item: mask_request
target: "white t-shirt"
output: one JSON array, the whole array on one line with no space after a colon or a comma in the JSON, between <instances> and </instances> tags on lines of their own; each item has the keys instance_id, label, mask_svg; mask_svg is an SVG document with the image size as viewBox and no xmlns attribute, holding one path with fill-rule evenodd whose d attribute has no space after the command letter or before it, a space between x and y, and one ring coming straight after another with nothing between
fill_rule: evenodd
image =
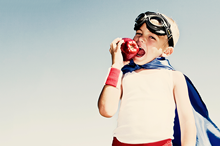
<instances>
[{"instance_id":1,"label":"white t-shirt","mask_svg":"<svg viewBox=\"0 0 220 146\"><path fill-rule=\"evenodd\" d=\"M144 70L138 73L134 71L130 73L126 73L124 77L122 82L123 88L123 94L120 107L117 127L114 131L114 136L120 141L124 143L134 144L149 143L171 138L169 139L173 139L173 131L175 112L175 103L173 95L173 86L172 71L168 70Z\"/></svg>"}]
</instances>

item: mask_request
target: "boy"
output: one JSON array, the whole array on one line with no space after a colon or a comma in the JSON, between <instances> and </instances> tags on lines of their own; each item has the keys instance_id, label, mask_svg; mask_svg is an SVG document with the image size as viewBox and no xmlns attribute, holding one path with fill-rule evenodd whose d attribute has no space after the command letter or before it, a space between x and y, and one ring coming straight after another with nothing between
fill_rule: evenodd
<instances>
[{"instance_id":1,"label":"boy","mask_svg":"<svg viewBox=\"0 0 220 146\"><path fill-rule=\"evenodd\" d=\"M123 41L120 37L113 41L110 46L110 52L112 56L112 64L109 75L101 93L99 98L98 105L100 114L105 117L112 117L118 109L119 100L121 100L119 115L118 120L118 125L114 132L113 146L141 145L142 146L171 146L173 137L173 126L175 114L175 108L177 109L181 132L181 146L195 146L196 142L196 129L194 116L188 93L186 81L183 74L178 71L174 71L168 63L166 65L160 61L159 57L166 57L172 54L174 45L177 43L179 35L178 27L174 21L166 16L159 13L147 12L139 15L136 19L135 29L136 33L133 39L137 44L140 49L138 53L129 64L123 60L120 48ZM122 70L124 74L122 78L120 70Z\"/></svg>"}]
</instances>

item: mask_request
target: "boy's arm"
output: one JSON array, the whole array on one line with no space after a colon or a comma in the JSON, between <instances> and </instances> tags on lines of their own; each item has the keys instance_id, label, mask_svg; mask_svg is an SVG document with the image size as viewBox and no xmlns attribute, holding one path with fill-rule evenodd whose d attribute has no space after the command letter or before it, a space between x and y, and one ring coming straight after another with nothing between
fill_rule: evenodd
<instances>
[{"instance_id":1,"label":"boy's arm","mask_svg":"<svg viewBox=\"0 0 220 146\"><path fill-rule=\"evenodd\" d=\"M122 94L122 88L120 84L120 88L117 88L110 85L104 85L104 86L99 97L98 104L99 111L102 116L107 117L111 117L116 113L118 108L118 104ZM123 59L120 48L123 41L121 38L117 38L111 43L109 52L110 51L112 58L112 66L110 67L117 68L119 71L123 67L125 63L129 63L128 62L124 62ZM122 80L122 78L117 79L120 80Z\"/></svg>"},{"instance_id":2,"label":"boy's arm","mask_svg":"<svg viewBox=\"0 0 220 146\"><path fill-rule=\"evenodd\" d=\"M182 73L177 71L173 71L174 87L174 93L175 101L177 106L177 110L179 117L181 132L181 145L184 146L195 146L196 142L196 130L195 121L193 113L191 104L189 98L187 86L185 79Z\"/></svg>"},{"instance_id":3,"label":"boy's arm","mask_svg":"<svg viewBox=\"0 0 220 146\"><path fill-rule=\"evenodd\" d=\"M122 91L121 88L119 89L110 85L104 85L104 86L101 93L99 97L98 104L99 111L102 116L109 118L113 116L117 111L118 107L118 105L121 95Z\"/></svg>"}]
</instances>

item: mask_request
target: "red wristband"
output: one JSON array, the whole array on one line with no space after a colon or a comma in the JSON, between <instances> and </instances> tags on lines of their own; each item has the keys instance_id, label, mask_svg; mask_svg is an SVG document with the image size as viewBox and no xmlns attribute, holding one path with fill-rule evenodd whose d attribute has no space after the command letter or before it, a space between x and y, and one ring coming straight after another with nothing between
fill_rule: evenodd
<instances>
[{"instance_id":1,"label":"red wristband","mask_svg":"<svg viewBox=\"0 0 220 146\"><path fill-rule=\"evenodd\" d=\"M120 79L119 78L121 75L121 71L119 69L115 68L111 68L108 75L107 79L105 83L106 85L110 85L116 87L118 87L118 84Z\"/></svg>"}]
</instances>

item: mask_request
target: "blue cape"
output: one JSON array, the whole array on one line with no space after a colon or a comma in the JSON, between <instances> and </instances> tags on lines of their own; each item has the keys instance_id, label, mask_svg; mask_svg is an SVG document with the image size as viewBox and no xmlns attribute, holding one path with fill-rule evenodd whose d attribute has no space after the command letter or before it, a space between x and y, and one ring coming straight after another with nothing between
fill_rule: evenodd
<instances>
[{"instance_id":1,"label":"blue cape","mask_svg":"<svg viewBox=\"0 0 220 146\"><path fill-rule=\"evenodd\" d=\"M195 120L197 132L197 137L196 146L220 146L220 131L217 126L213 123L211 119L209 118L208 111L204 102L203 102L201 97L191 81L190 80L186 75L184 75L188 88L189 97L193 108L193 112ZM170 64L168 60L163 57L159 58L157 58L152 61L148 63L143 65L136 65L132 59L129 64L124 66L122 69L123 74L137 70L141 68L150 69L163 69L174 70L174 69ZM172 140L173 146L181 146L181 135L179 122L177 110L174 112L176 113L174 121L174 139Z\"/></svg>"}]
</instances>

